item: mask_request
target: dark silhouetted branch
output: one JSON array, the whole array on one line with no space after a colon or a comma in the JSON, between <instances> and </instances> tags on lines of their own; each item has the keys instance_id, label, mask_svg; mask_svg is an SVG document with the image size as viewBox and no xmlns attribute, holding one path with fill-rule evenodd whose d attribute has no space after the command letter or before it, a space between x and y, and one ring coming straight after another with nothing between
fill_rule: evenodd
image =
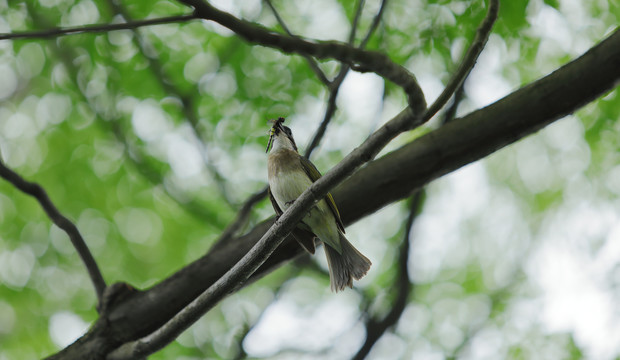
<instances>
[{"instance_id":1,"label":"dark silhouetted branch","mask_svg":"<svg viewBox=\"0 0 620 360\"><path fill-rule=\"evenodd\" d=\"M354 67L357 71L374 72L401 87L408 96L410 106L417 113L426 109L426 102L422 91L414 75L403 67L395 63L385 54L356 48L348 44L335 41L329 41L315 42L296 37L276 33L256 24L239 19L232 15L217 9L207 2L200 0L179 0L183 3L194 8L196 15L206 20L210 20L230 29L248 42L278 49L286 53L295 53L301 55L307 55L322 59L332 58Z\"/></svg>"},{"instance_id":2,"label":"dark silhouetted branch","mask_svg":"<svg viewBox=\"0 0 620 360\"><path fill-rule=\"evenodd\" d=\"M399 250L398 261L398 272L395 285L396 291L396 298L389 311L383 318L378 320L371 318L366 321L366 339L363 345L352 359L357 360L365 359L374 345L388 329L397 323L405 309L413 290L413 286L408 275L408 268L410 248L413 241L411 237L411 230L415 220L420 213L424 202L424 190L419 190L412 197L409 211L409 215L405 225L405 232L403 240Z\"/></svg>"},{"instance_id":3,"label":"dark silhouetted branch","mask_svg":"<svg viewBox=\"0 0 620 360\"><path fill-rule=\"evenodd\" d=\"M311 69L317 76L322 83L326 85L329 85L331 81L326 77L325 73L321 70L319 66L316 62L311 56L307 55L302 55L306 60ZM290 36L295 36L290 30L270 0L263 0L268 6L271 10L279 24L286 33Z\"/></svg>"},{"instance_id":4,"label":"dark silhouetted branch","mask_svg":"<svg viewBox=\"0 0 620 360\"><path fill-rule=\"evenodd\" d=\"M427 110L424 116L424 122L429 120L445 105L455 92L461 85L470 73L474 66L488 39L499 10L499 0L490 0L488 11L485 18L477 30L476 35L473 41L455 73L453 74L445 88L435 101Z\"/></svg>"},{"instance_id":5,"label":"dark silhouetted branch","mask_svg":"<svg viewBox=\"0 0 620 360\"><path fill-rule=\"evenodd\" d=\"M121 30L134 29L140 27L172 23L177 23L192 20L198 18L193 14L187 14L185 15L180 15L158 18L113 24L107 24L87 25L68 28L57 28L33 31L0 34L0 40L21 39L28 39L51 38L66 35L89 33L97 33L108 32L116 30Z\"/></svg>"},{"instance_id":6,"label":"dark silhouetted branch","mask_svg":"<svg viewBox=\"0 0 620 360\"><path fill-rule=\"evenodd\" d=\"M379 10L373 19L372 23L371 24L367 33L361 42L359 46L361 48L365 48L373 33L374 33L378 26L381 20L385 10L387 7L388 0L383 0L382 2Z\"/></svg>"},{"instance_id":7,"label":"dark silhouetted branch","mask_svg":"<svg viewBox=\"0 0 620 360\"><path fill-rule=\"evenodd\" d=\"M307 147L304 156L309 159L313 151L318 145L322 139L330 122L334 115L337 107L336 102L340 87L350 68L347 64L343 64L338 74L330 85L330 92L325 113L324 118L312 139L310 143ZM373 21L366 34L359 48L364 48L373 33L376 29L384 11L387 1L388 0L384 0L380 9L373 19ZM358 22L361 15L363 4L363 0L359 0L358 4L349 38L349 44L353 45Z\"/></svg>"},{"instance_id":8,"label":"dark silhouetted branch","mask_svg":"<svg viewBox=\"0 0 620 360\"><path fill-rule=\"evenodd\" d=\"M185 93L167 76L162 63L159 58L148 55L148 49L153 47L146 36L142 35L138 28L133 29L134 36L133 41L142 54L144 59L149 63L148 68L155 76L166 95L179 99L181 103L181 111L190 126L204 165L207 171L211 176L221 195L226 200L225 204L229 206L233 206L225 180L209 156L206 144L207 139L204 133L200 131L199 124L199 118L197 114L194 98L195 94L200 93L197 89L189 93ZM122 17L128 23L134 22L130 15L125 9L121 3L114 0L107 0L111 8Z\"/></svg>"},{"instance_id":9,"label":"dark silhouetted branch","mask_svg":"<svg viewBox=\"0 0 620 360\"><path fill-rule=\"evenodd\" d=\"M21 191L35 198L39 203L53 223L65 232L69 237L71 242L75 248L87 269L97 295L98 301L101 301L106 285L105 281L96 262L75 224L61 214L52 202L43 188L39 184L24 180L21 176L10 169L0 159L0 176L12 184Z\"/></svg>"}]
</instances>

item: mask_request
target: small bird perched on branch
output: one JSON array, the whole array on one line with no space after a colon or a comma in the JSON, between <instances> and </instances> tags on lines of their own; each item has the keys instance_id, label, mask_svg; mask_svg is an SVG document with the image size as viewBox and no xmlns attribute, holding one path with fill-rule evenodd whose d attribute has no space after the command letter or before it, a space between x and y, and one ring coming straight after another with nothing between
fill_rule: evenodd
<instances>
[{"instance_id":1,"label":"small bird perched on branch","mask_svg":"<svg viewBox=\"0 0 620 360\"><path fill-rule=\"evenodd\" d=\"M371 265L371 261L358 251L346 238L344 234L344 227L332 195L328 193L325 198L321 200L306 214L298 228L292 233L295 238L306 251L314 255L314 236L318 237L325 245L325 251L328 262L332 291L343 291L346 286L351 287L353 279L359 280L366 274ZM266 152L271 149L268 158L269 197L278 216L291 206L296 199L314 182L320 178L321 174L309 160L299 154L290 129L282 124L286 120L281 117L273 121Z\"/></svg>"}]
</instances>

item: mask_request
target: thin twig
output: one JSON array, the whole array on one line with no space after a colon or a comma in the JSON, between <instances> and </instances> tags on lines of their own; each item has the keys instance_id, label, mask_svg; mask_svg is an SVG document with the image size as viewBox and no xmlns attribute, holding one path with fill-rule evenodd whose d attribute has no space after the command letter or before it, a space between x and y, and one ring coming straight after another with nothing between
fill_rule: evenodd
<instances>
[{"instance_id":1,"label":"thin twig","mask_svg":"<svg viewBox=\"0 0 620 360\"><path fill-rule=\"evenodd\" d=\"M460 103L464 96L464 82L459 87L455 92L452 103L450 105L445 111L442 118L441 123L442 126L450 122L456 118L456 112Z\"/></svg>"},{"instance_id":2,"label":"thin twig","mask_svg":"<svg viewBox=\"0 0 620 360\"><path fill-rule=\"evenodd\" d=\"M99 107L93 106L91 101L82 90L77 92L83 100L98 117L107 121L97 121L97 124L112 132L120 143L124 145L125 154L139 174L154 185L160 187L163 183L164 177L158 169L146 160L139 148L128 141L118 122L103 111ZM187 201L165 187L164 188L166 194L189 214L202 220L207 219L218 219L214 212L211 211L194 199ZM77 84L77 70L75 65L69 52L61 50L56 42L51 42L50 45L52 50L55 54L65 66L69 73L72 80ZM39 16L31 7L31 2L25 2L34 23L40 26L45 26L43 17ZM221 223L217 226L223 226Z\"/></svg>"},{"instance_id":3,"label":"thin twig","mask_svg":"<svg viewBox=\"0 0 620 360\"><path fill-rule=\"evenodd\" d=\"M87 25L68 28L55 28L42 30L11 33L0 34L0 40L17 39L51 38L66 35L86 33L98 33L119 30L134 29L139 27L163 24L183 22L198 18L195 14L185 14L152 19L134 21L130 22L114 24L103 24Z\"/></svg>"},{"instance_id":4,"label":"thin twig","mask_svg":"<svg viewBox=\"0 0 620 360\"><path fill-rule=\"evenodd\" d=\"M337 85L330 90L328 101L323 120L317 129L310 143L306 148L304 156L309 159L314 149L317 147L324 135L327 127L334 115L337 107L336 102L337 97L342 80L346 74L346 71L341 71L346 68L343 67L336 78L333 84Z\"/></svg>"},{"instance_id":5,"label":"thin twig","mask_svg":"<svg viewBox=\"0 0 620 360\"><path fill-rule=\"evenodd\" d=\"M360 21L364 6L365 0L358 0L357 4L356 9L352 23L351 32L350 30L348 42L350 45L354 45L356 35L358 26Z\"/></svg>"},{"instance_id":6,"label":"thin twig","mask_svg":"<svg viewBox=\"0 0 620 360\"><path fill-rule=\"evenodd\" d=\"M452 76L445 88L433 104L429 107L424 115L423 120L425 122L429 120L444 106L453 94L465 80L473 68L480 54L485 46L498 14L499 8L499 0L490 0L488 10L485 18L478 28L474 39L457 70Z\"/></svg>"},{"instance_id":7,"label":"thin twig","mask_svg":"<svg viewBox=\"0 0 620 360\"><path fill-rule=\"evenodd\" d=\"M398 264L398 273L395 286L396 288L396 299L390 310L382 319L378 320L371 318L366 323L366 340L352 359L359 360L365 359L368 354L376 343L390 327L397 323L405 309L410 296L413 291L413 285L410 280L408 274L408 268L410 248L413 241L411 234L411 230L415 220L420 213L424 200L424 190L419 190L412 197L409 211L409 215L405 225L405 234L399 251Z\"/></svg>"},{"instance_id":8,"label":"thin twig","mask_svg":"<svg viewBox=\"0 0 620 360\"><path fill-rule=\"evenodd\" d=\"M248 42L275 48L287 53L294 53L302 55L309 55L321 59L332 58L355 67L359 71L372 71L401 87L407 95L411 108L417 113L427 108L423 93L414 75L402 66L395 63L386 55L382 53L360 49L338 41L330 41L314 42L295 37L276 33L256 24L239 19L228 13L218 10L210 4L201 0L179 0L183 3L194 8L197 15L203 19L213 21L231 30Z\"/></svg>"},{"instance_id":9,"label":"thin twig","mask_svg":"<svg viewBox=\"0 0 620 360\"><path fill-rule=\"evenodd\" d=\"M337 108L336 103L337 96L341 85L347 74L350 68L347 64L343 64L339 73L333 81L330 87L330 92L324 117L312 140L306 149L305 157L309 159L313 151L318 145L323 137L330 122ZM379 11L374 18L372 24L369 28L359 48L364 48L366 45L368 40L376 29L386 6L387 0L384 0ZM356 14L354 18L349 38L349 43L353 45L355 35L359 20L361 16L364 1L360 0L357 7Z\"/></svg>"},{"instance_id":10,"label":"thin twig","mask_svg":"<svg viewBox=\"0 0 620 360\"><path fill-rule=\"evenodd\" d=\"M365 48L372 35L377 28L381 20L387 6L387 4L388 0L383 0L382 2L379 10L373 19L373 20L366 35L361 42L359 46L361 48Z\"/></svg>"},{"instance_id":11,"label":"thin twig","mask_svg":"<svg viewBox=\"0 0 620 360\"><path fill-rule=\"evenodd\" d=\"M311 69L317 76L322 83L328 86L331 82L324 73L321 69L317 63L311 56L307 55L302 55L308 63ZM270 0L263 0L268 6L274 15L279 24L286 33L290 36L295 36L290 30Z\"/></svg>"},{"instance_id":12,"label":"thin twig","mask_svg":"<svg viewBox=\"0 0 620 360\"><path fill-rule=\"evenodd\" d=\"M75 224L59 212L52 202L44 189L37 183L27 181L5 165L0 158L0 176L12 184L21 191L35 198L55 225L65 231L86 267L96 292L98 300L100 302L106 286L105 281L95 260Z\"/></svg>"}]
</instances>

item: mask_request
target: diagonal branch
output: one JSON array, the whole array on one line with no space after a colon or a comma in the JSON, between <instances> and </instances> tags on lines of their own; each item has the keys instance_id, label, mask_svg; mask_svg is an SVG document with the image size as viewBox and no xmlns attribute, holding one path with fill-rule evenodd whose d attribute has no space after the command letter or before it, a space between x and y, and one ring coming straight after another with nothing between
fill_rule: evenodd
<instances>
[{"instance_id":1,"label":"diagonal branch","mask_svg":"<svg viewBox=\"0 0 620 360\"><path fill-rule=\"evenodd\" d=\"M457 70L452 76L447 85L439 96L431 106L426 111L423 121L425 122L429 120L447 103L450 98L468 76L473 68L480 54L485 46L494 23L497 18L499 7L499 0L490 0L488 11L485 18L477 30L476 35L463 59L460 64Z\"/></svg>"},{"instance_id":2,"label":"diagonal branch","mask_svg":"<svg viewBox=\"0 0 620 360\"><path fill-rule=\"evenodd\" d=\"M261 201L267 196L268 192L267 187L265 187L252 195L248 198L239 210L233 222L229 224L222 234L215 243L214 246L218 246L218 244L224 243L232 238L242 227L247 221L248 217L249 217L254 206Z\"/></svg>"},{"instance_id":3,"label":"diagonal branch","mask_svg":"<svg viewBox=\"0 0 620 360\"><path fill-rule=\"evenodd\" d=\"M307 148L304 156L308 159L315 148L316 148L323 137L330 122L336 110L336 100L340 87L350 68L348 65L342 65L339 73L330 85L330 92L325 113L324 118ZM372 23L367 32L359 48L364 48L373 33L376 29L381 18L387 3L387 0L383 0L380 9L374 18ZM353 46L356 30L360 19L364 1L360 0L357 8L348 42Z\"/></svg>"},{"instance_id":4,"label":"diagonal branch","mask_svg":"<svg viewBox=\"0 0 620 360\"><path fill-rule=\"evenodd\" d=\"M95 260L76 226L67 218L61 214L52 202L43 188L37 183L27 181L8 167L0 159L0 176L11 183L19 190L35 198L39 203L54 224L66 232L88 271L90 277L96 292L99 303L106 287L105 281L101 273Z\"/></svg>"},{"instance_id":5,"label":"diagonal branch","mask_svg":"<svg viewBox=\"0 0 620 360\"><path fill-rule=\"evenodd\" d=\"M68 28L55 28L43 30L11 33L0 34L0 40L15 39L51 38L66 35L86 33L96 33L107 32L115 30L135 29L139 27L163 24L183 22L192 20L198 17L194 14L185 14L151 19L134 21L130 22L114 24L101 24L80 26Z\"/></svg>"},{"instance_id":6,"label":"diagonal branch","mask_svg":"<svg viewBox=\"0 0 620 360\"><path fill-rule=\"evenodd\" d=\"M372 23L371 24L367 33L361 42L359 46L360 48L364 48L366 46L372 35L377 28L381 20L387 6L388 0L383 0L382 2L379 10L373 19Z\"/></svg>"},{"instance_id":7,"label":"diagonal branch","mask_svg":"<svg viewBox=\"0 0 620 360\"><path fill-rule=\"evenodd\" d=\"M296 37L279 34L271 31L259 25L239 19L228 13L219 10L203 0L178 0L183 3L194 8L196 15L204 19L213 21L233 31L248 42L278 49L286 53L293 53L312 56L321 59L333 58L349 65L355 65L355 68L374 72L401 87L408 96L409 104L416 113L426 109L426 102L422 91L414 75L405 68L395 63L386 54L356 48L345 43L334 41L313 42Z\"/></svg>"}]
</instances>

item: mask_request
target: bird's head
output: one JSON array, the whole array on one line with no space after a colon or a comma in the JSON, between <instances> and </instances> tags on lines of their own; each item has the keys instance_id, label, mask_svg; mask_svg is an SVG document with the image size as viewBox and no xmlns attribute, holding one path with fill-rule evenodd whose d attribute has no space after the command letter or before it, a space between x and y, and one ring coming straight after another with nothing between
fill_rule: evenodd
<instances>
[{"instance_id":1,"label":"bird's head","mask_svg":"<svg viewBox=\"0 0 620 360\"><path fill-rule=\"evenodd\" d=\"M269 139L266 151L268 153L270 149L274 151L282 148L297 151L297 147L292 135L291 129L283 125L285 120L282 116L277 119L273 120L272 119L273 125L269 131Z\"/></svg>"}]
</instances>

